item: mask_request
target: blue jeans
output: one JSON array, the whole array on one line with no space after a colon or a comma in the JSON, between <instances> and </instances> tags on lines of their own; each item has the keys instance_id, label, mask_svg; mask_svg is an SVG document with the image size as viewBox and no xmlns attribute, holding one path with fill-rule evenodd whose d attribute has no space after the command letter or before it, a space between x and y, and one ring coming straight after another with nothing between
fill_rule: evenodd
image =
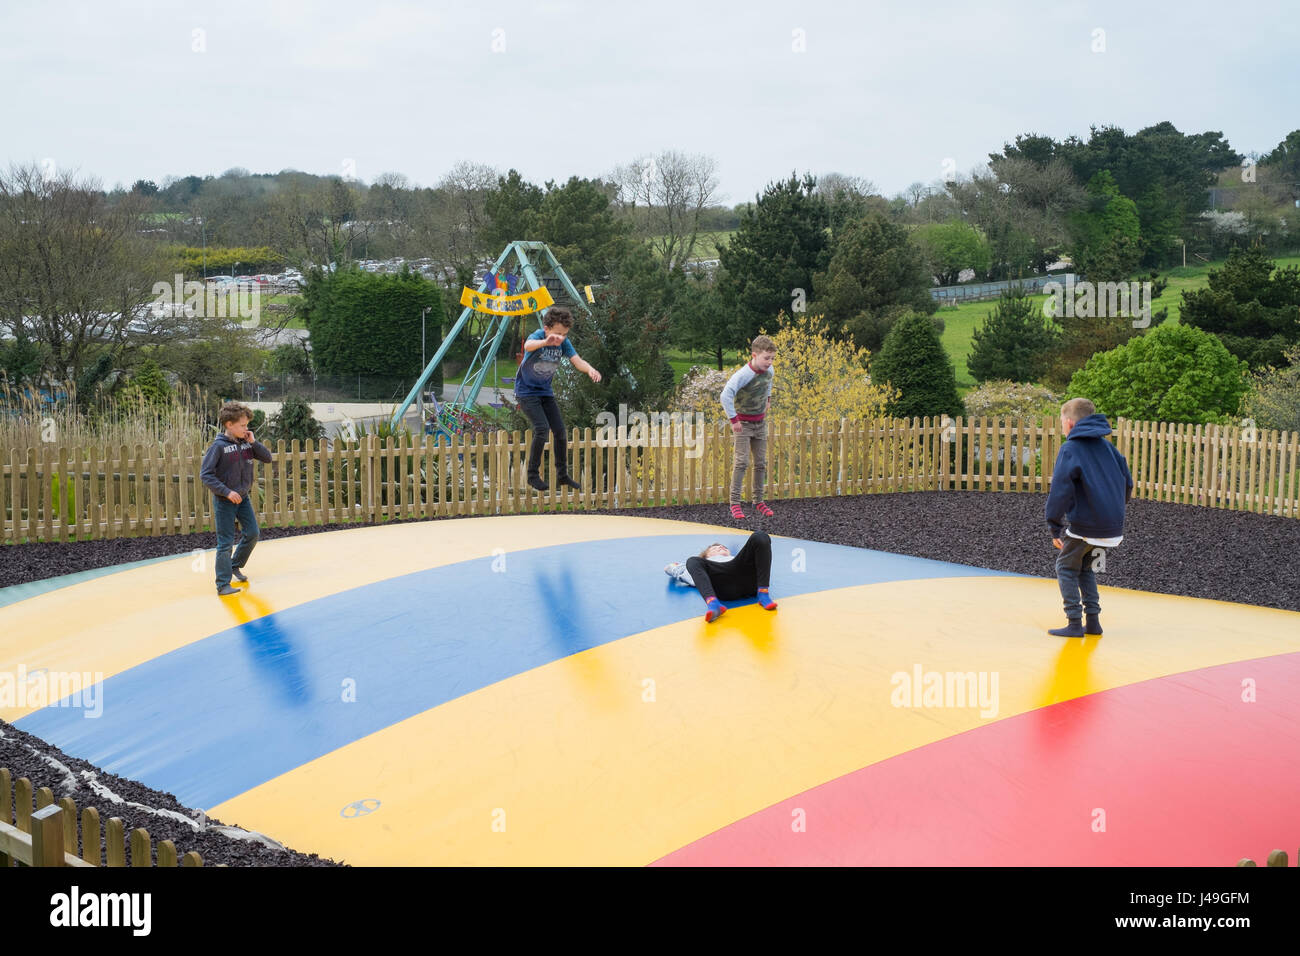
<instances>
[{"instance_id":1,"label":"blue jeans","mask_svg":"<svg viewBox=\"0 0 1300 956\"><path fill-rule=\"evenodd\" d=\"M1098 588L1093 564L1098 553L1109 551L1062 532L1061 538L1062 546L1056 561L1057 576L1067 618L1081 620L1083 613L1096 616L1100 612Z\"/></svg>"},{"instance_id":2,"label":"blue jeans","mask_svg":"<svg viewBox=\"0 0 1300 956\"><path fill-rule=\"evenodd\" d=\"M214 496L214 514L217 536L216 571L216 586L218 590L230 584L233 568L243 568L256 545L259 534L259 527L249 495L245 493L238 505L222 497ZM232 558L231 552L235 537L235 523L237 519L242 533L241 541Z\"/></svg>"}]
</instances>

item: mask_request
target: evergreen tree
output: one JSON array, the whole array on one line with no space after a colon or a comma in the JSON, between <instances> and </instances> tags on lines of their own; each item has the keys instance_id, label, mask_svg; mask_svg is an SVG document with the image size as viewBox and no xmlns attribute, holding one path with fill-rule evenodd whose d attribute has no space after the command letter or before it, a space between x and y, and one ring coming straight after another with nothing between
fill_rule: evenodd
<instances>
[{"instance_id":1,"label":"evergreen tree","mask_svg":"<svg viewBox=\"0 0 1300 956\"><path fill-rule=\"evenodd\" d=\"M34 383L39 377L43 362L43 353L40 345L27 337L24 329L19 325L17 336L13 342L8 344L0 339L0 378L4 378L12 388L29 382Z\"/></svg>"},{"instance_id":2,"label":"evergreen tree","mask_svg":"<svg viewBox=\"0 0 1300 956\"><path fill-rule=\"evenodd\" d=\"M152 405L163 405L171 398L171 389L161 368L155 360L147 358L141 364L131 378L126 390L127 397Z\"/></svg>"},{"instance_id":3,"label":"evergreen tree","mask_svg":"<svg viewBox=\"0 0 1300 956\"><path fill-rule=\"evenodd\" d=\"M1125 281L1136 269L1142 255L1138 207L1132 200L1122 195L1110 171L1103 170L1092 177L1087 186L1089 198L1086 209L1075 214L1073 221L1076 237L1074 260L1077 267L1091 282Z\"/></svg>"},{"instance_id":4,"label":"evergreen tree","mask_svg":"<svg viewBox=\"0 0 1300 956\"><path fill-rule=\"evenodd\" d=\"M495 250L494 255L499 253L511 241L536 239L537 217L541 209L543 194L539 187L526 181L516 170L511 169L506 176L498 178L497 187L487 194L484 200L484 208L490 223L484 228L484 241L488 248Z\"/></svg>"},{"instance_id":5,"label":"evergreen tree","mask_svg":"<svg viewBox=\"0 0 1300 956\"><path fill-rule=\"evenodd\" d=\"M984 323L973 333L973 348L966 362L971 374L977 381L1006 380L1014 382L1037 382L1045 371L1050 353L1057 345L1059 334L1036 300L1018 284L1004 291L997 304Z\"/></svg>"},{"instance_id":6,"label":"evergreen tree","mask_svg":"<svg viewBox=\"0 0 1300 956\"><path fill-rule=\"evenodd\" d=\"M618 413L620 403L632 410L650 411L663 408L675 381L667 356L672 309L672 288L657 261L645 246L639 246L618 265L608 283L599 292L590 316L574 310L574 324L569 337L579 355L602 373L602 382L595 383L563 362L555 377L554 390L568 428L595 427L600 412Z\"/></svg>"},{"instance_id":7,"label":"evergreen tree","mask_svg":"<svg viewBox=\"0 0 1300 956\"><path fill-rule=\"evenodd\" d=\"M287 444L295 439L301 442L321 440L325 434L323 426L315 419L310 405L304 397L296 395L286 397L280 408L269 420L269 441L263 444L269 444L282 440Z\"/></svg>"},{"instance_id":8,"label":"evergreen tree","mask_svg":"<svg viewBox=\"0 0 1300 956\"><path fill-rule=\"evenodd\" d=\"M1218 335L1230 352L1247 362L1252 369L1283 365L1286 348L1300 341L1300 267L1278 268L1261 248L1247 250L1235 249L1222 269L1211 270L1208 279L1209 288L1183 293L1181 322Z\"/></svg>"},{"instance_id":9,"label":"evergreen tree","mask_svg":"<svg viewBox=\"0 0 1300 956\"><path fill-rule=\"evenodd\" d=\"M891 384L900 394L891 406L891 414L905 418L962 414L963 408L957 389L954 370L929 317L912 312L899 318L886 336L879 353L872 361L870 368L873 384Z\"/></svg>"},{"instance_id":10,"label":"evergreen tree","mask_svg":"<svg viewBox=\"0 0 1300 956\"><path fill-rule=\"evenodd\" d=\"M721 370L724 364L724 353L744 346L743 334L732 311L728 309L716 284L697 278L684 279L673 310L673 341L680 347L690 351L700 350L709 354L716 369Z\"/></svg>"},{"instance_id":11,"label":"evergreen tree","mask_svg":"<svg viewBox=\"0 0 1300 956\"><path fill-rule=\"evenodd\" d=\"M892 324L900 315L911 312L932 315L937 311L937 304L929 292L933 282L922 250L914 243L905 227L894 223L877 211L872 211L846 227L837 239L826 272L813 276L817 308L823 311L833 330L859 348L877 351Z\"/></svg>"},{"instance_id":12,"label":"evergreen tree","mask_svg":"<svg viewBox=\"0 0 1300 956\"><path fill-rule=\"evenodd\" d=\"M399 275L368 274L357 269L332 272L316 269L309 274L300 311L310 331L313 364L321 374L381 376L395 378L415 376L420 372L422 310L427 309L426 354L432 355L440 341L441 291L435 284L405 268Z\"/></svg>"},{"instance_id":13,"label":"evergreen tree","mask_svg":"<svg viewBox=\"0 0 1300 956\"><path fill-rule=\"evenodd\" d=\"M545 183L545 190L525 181L513 168L484 199L484 208L491 222L484 231L485 241L495 258L510 241L522 240L546 242L573 282L579 286L602 280L608 276L627 250L629 226L616 216L612 198L614 187L601 181L572 177L562 185L551 182Z\"/></svg>"},{"instance_id":14,"label":"evergreen tree","mask_svg":"<svg viewBox=\"0 0 1300 956\"><path fill-rule=\"evenodd\" d=\"M816 194L816 179L806 174L801 181L793 173L788 180L770 185L742 215L740 225L729 242L719 248L720 265L719 288L728 307L736 313L738 345L750 341L765 326L771 326L782 311L790 311L797 297L812 298L814 273L825 269L830 259L829 212L825 199Z\"/></svg>"}]
</instances>

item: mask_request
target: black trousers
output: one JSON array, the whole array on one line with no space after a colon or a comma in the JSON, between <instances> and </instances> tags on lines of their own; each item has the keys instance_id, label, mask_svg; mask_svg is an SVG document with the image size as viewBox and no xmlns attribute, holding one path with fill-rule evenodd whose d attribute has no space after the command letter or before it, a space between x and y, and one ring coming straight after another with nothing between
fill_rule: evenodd
<instances>
[{"instance_id":1,"label":"black trousers","mask_svg":"<svg viewBox=\"0 0 1300 956\"><path fill-rule=\"evenodd\" d=\"M520 408L530 420L532 427L532 437L526 475L530 478L538 478L542 454L546 444L549 431L553 436L552 452L558 479L562 480L568 475L567 464L567 440L564 424L558 404L552 395L542 396L517 396Z\"/></svg>"},{"instance_id":2,"label":"black trousers","mask_svg":"<svg viewBox=\"0 0 1300 956\"><path fill-rule=\"evenodd\" d=\"M739 552L728 562L715 562L695 555L687 559L686 568L704 599L716 596L722 601L744 599L756 596L759 587L769 587L772 552L770 536L765 532L759 531L752 534Z\"/></svg>"}]
</instances>

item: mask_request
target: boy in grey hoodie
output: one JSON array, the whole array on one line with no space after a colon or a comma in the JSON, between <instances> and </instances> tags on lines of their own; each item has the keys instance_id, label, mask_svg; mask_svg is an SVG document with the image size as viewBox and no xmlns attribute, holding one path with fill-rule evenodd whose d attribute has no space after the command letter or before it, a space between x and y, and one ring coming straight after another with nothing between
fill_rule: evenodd
<instances>
[{"instance_id":1,"label":"boy in grey hoodie","mask_svg":"<svg viewBox=\"0 0 1300 956\"><path fill-rule=\"evenodd\" d=\"M241 571L254 548L259 535L259 527L249 494L253 481L253 458L270 464L273 453L256 439L247 426L252 416L251 409L240 403L228 402L220 409L218 421L223 430L204 455L200 476L202 483L214 494L213 509L217 535L216 586L218 595L238 594L241 590L230 585L232 576L241 581L248 580ZM231 557L237 519L242 533L239 546Z\"/></svg>"}]
</instances>

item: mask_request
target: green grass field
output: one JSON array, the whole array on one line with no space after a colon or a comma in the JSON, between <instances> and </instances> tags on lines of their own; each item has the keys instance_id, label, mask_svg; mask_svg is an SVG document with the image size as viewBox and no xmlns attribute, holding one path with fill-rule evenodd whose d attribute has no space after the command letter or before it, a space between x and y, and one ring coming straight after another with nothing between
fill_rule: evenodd
<instances>
[{"instance_id":1,"label":"green grass field","mask_svg":"<svg viewBox=\"0 0 1300 956\"><path fill-rule=\"evenodd\" d=\"M693 259L714 259L718 258L717 248L719 243L726 243L734 234L734 230L704 233L699 236Z\"/></svg>"},{"instance_id":2,"label":"green grass field","mask_svg":"<svg viewBox=\"0 0 1300 956\"><path fill-rule=\"evenodd\" d=\"M996 300L959 304L954 308L941 308L937 315L944 319L945 327L942 343L954 365L959 391L963 395L977 384L966 367L966 359L971 350L973 333L995 308ZM1179 321L1183 292L1208 287L1209 270L1222 268L1224 261L1216 261L1211 263L1170 269L1160 274L1169 281L1162 295L1152 303L1153 312L1168 307L1168 322L1175 323ZM1300 256L1279 257L1274 260L1278 267L1300 265ZM1048 295L1038 296L1040 303L1047 301Z\"/></svg>"}]
</instances>

